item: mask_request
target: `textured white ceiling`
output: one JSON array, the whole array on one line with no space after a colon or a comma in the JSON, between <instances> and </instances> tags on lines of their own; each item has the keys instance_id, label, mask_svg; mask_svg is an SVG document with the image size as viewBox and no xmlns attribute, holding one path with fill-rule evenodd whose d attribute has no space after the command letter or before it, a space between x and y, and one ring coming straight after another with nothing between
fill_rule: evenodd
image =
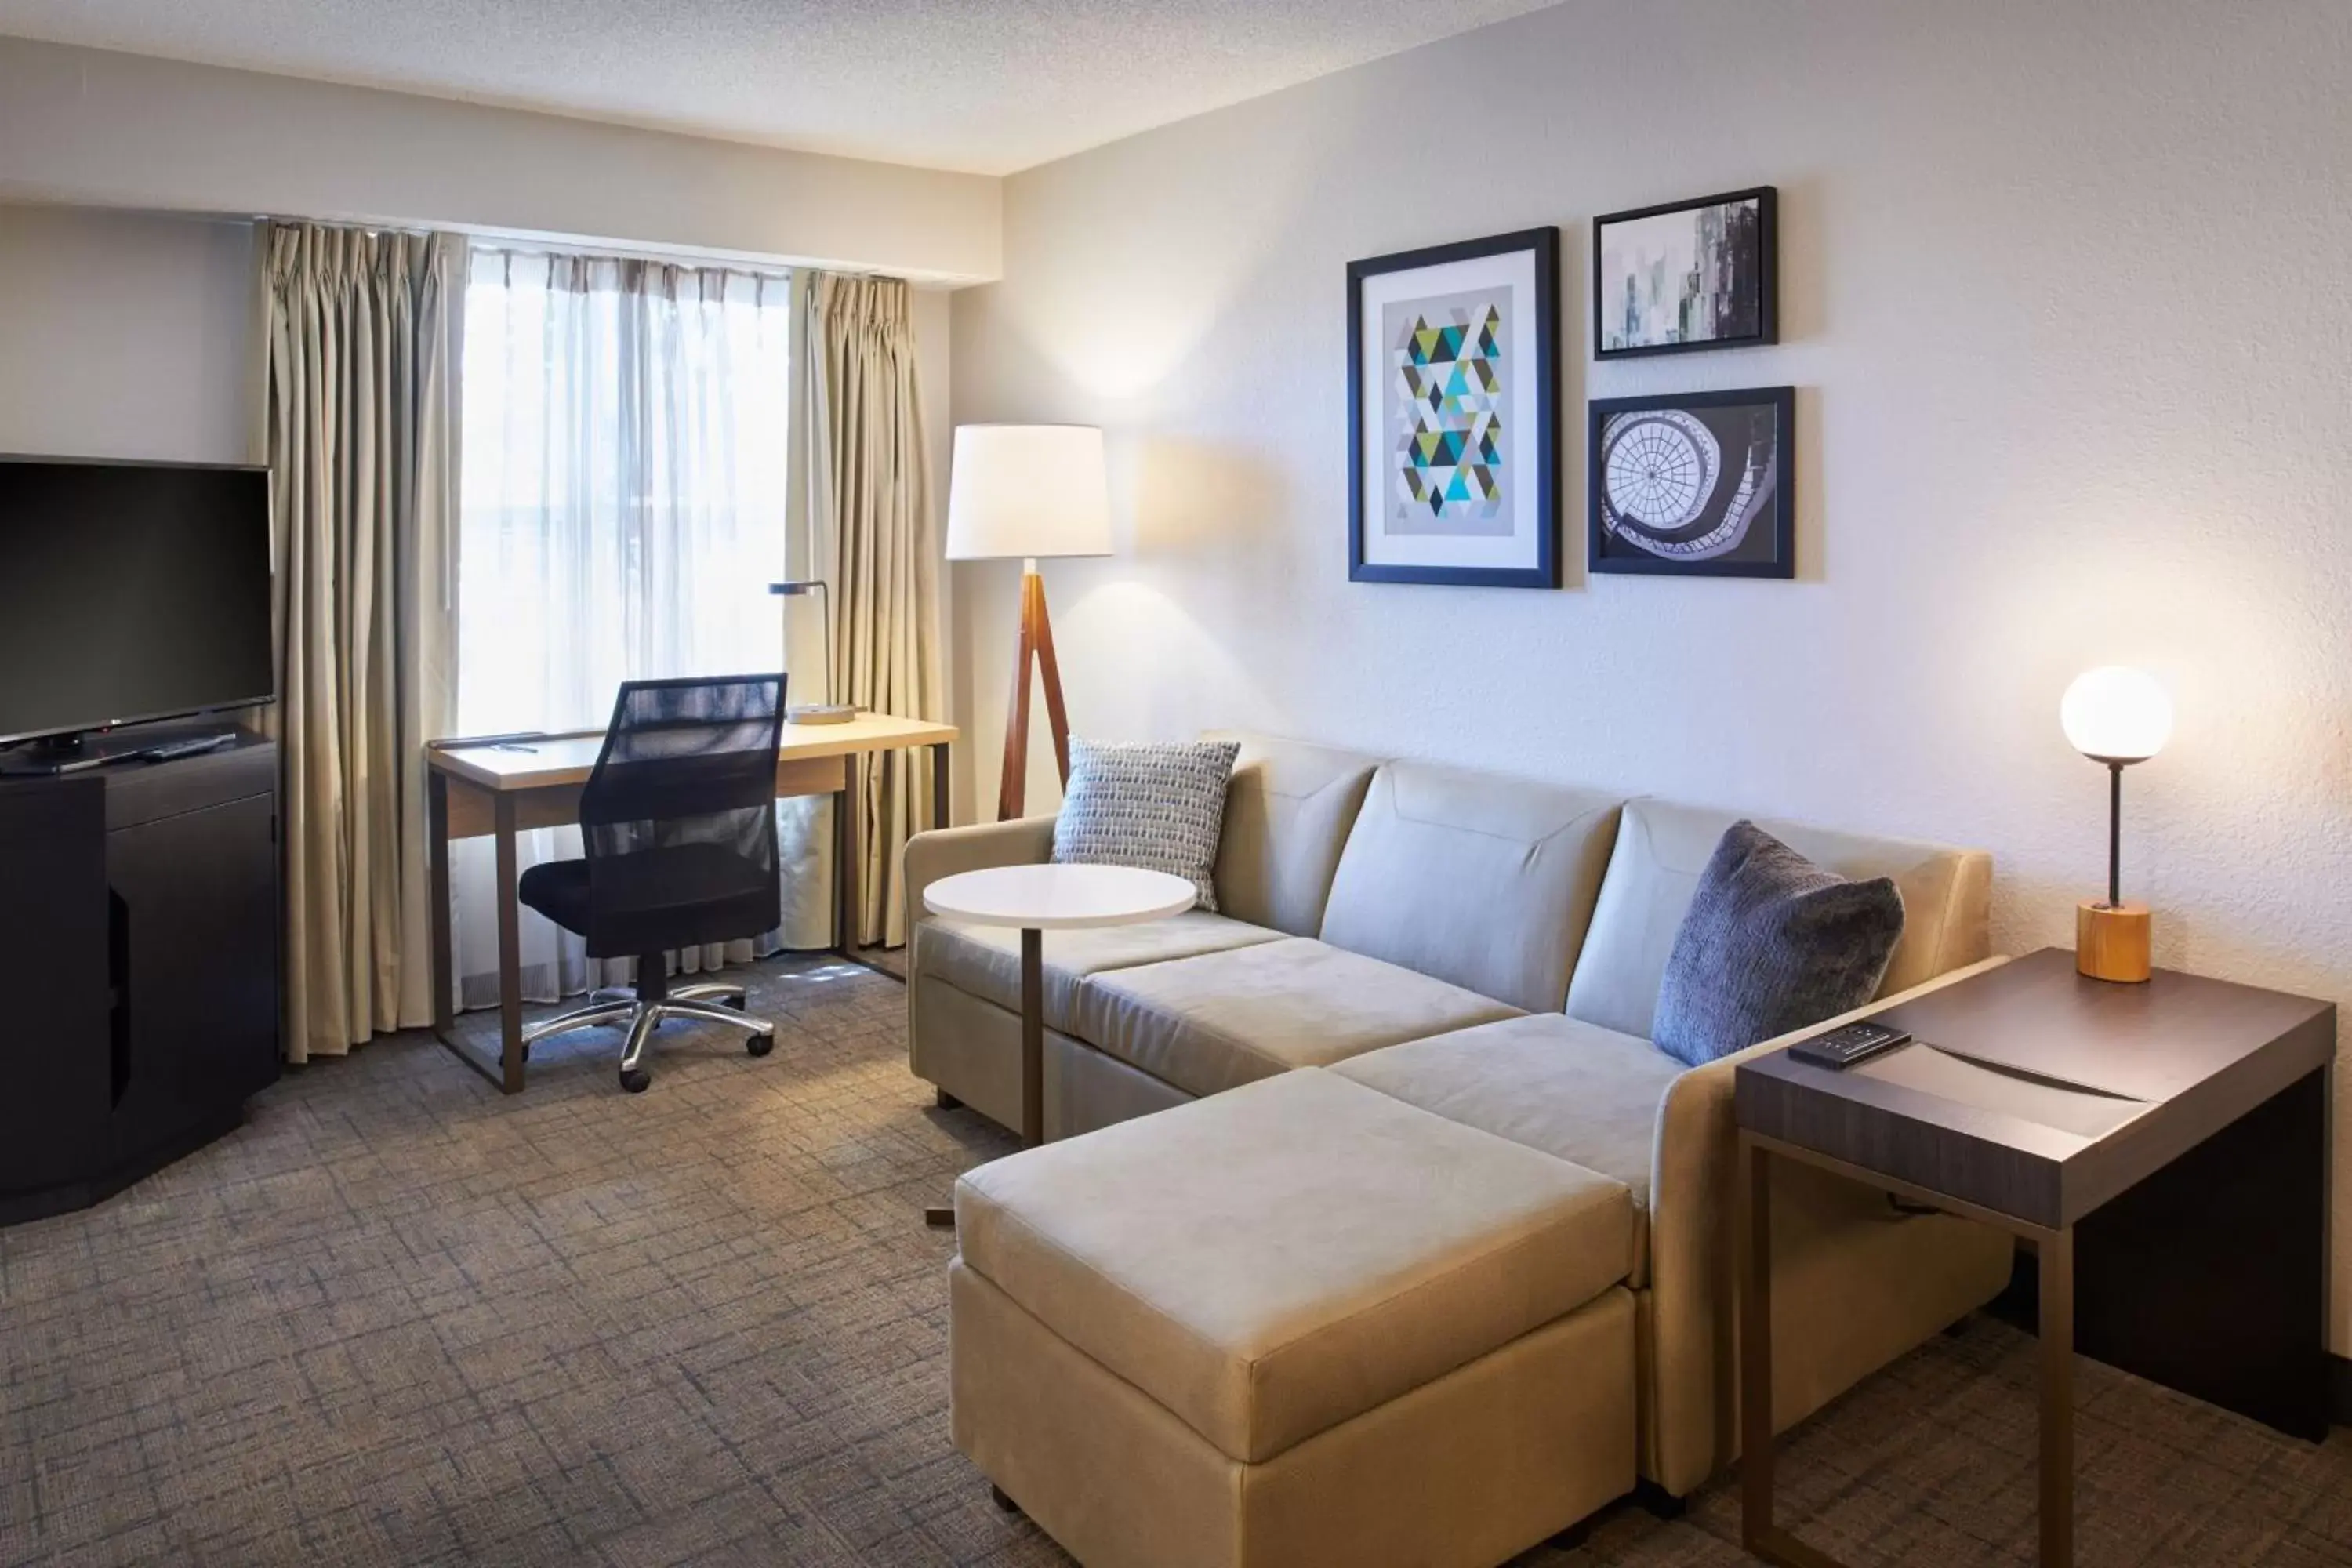
<instances>
[{"instance_id":1,"label":"textured white ceiling","mask_svg":"<svg viewBox=\"0 0 2352 1568\"><path fill-rule=\"evenodd\" d=\"M1549 0L0 0L0 33L942 168L1003 174L1553 3Z\"/></svg>"}]
</instances>

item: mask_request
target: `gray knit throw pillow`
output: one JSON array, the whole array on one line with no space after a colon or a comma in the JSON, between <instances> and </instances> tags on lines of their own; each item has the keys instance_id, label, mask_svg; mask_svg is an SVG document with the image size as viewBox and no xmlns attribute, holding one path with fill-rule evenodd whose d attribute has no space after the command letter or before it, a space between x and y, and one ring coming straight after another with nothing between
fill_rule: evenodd
<instances>
[{"instance_id":1,"label":"gray knit throw pillow","mask_svg":"<svg viewBox=\"0 0 2352 1568\"><path fill-rule=\"evenodd\" d=\"M1903 903L1891 878L1848 881L1815 865L1744 819L1727 829L1712 854L1676 937L1661 984L1654 1026L1655 1044L1665 1053L1694 1067L1862 1005L1875 995L1904 927Z\"/></svg>"},{"instance_id":2,"label":"gray knit throw pillow","mask_svg":"<svg viewBox=\"0 0 2352 1568\"><path fill-rule=\"evenodd\" d=\"M1199 890L1199 907L1217 909L1213 876L1228 786L1239 748L1237 742L1101 742L1071 738L1070 775L1055 828L1052 858L1055 863L1109 864L1159 870L1189 879Z\"/></svg>"}]
</instances>

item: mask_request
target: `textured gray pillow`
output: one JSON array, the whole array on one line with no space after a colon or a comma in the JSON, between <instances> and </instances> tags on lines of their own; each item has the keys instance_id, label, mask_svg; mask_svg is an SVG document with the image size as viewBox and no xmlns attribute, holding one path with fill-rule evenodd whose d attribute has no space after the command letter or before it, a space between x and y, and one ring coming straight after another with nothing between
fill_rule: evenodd
<instances>
[{"instance_id":1,"label":"textured gray pillow","mask_svg":"<svg viewBox=\"0 0 2352 1568\"><path fill-rule=\"evenodd\" d=\"M1199 906L1213 910L1217 907L1213 878L1227 791L1239 747L1236 742L1101 742L1070 739L1071 773L1055 829L1052 859L1058 863L1113 864L1158 870L1186 878L1199 889Z\"/></svg>"},{"instance_id":2,"label":"textured gray pillow","mask_svg":"<svg viewBox=\"0 0 2352 1568\"><path fill-rule=\"evenodd\" d=\"M1665 1053L1694 1067L1862 1005L1875 994L1904 927L1904 906L1891 878L1850 881L1812 864L1789 847L1744 819L1727 829L1710 858L1674 944L1661 984L1654 1026L1655 1044Z\"/></svg>"}]
</instances>

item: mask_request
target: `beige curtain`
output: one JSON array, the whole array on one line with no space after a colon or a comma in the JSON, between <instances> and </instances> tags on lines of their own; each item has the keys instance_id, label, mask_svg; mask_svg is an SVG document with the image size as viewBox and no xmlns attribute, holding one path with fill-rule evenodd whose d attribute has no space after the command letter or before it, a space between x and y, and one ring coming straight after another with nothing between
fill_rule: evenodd
<instances>
[{"instance_id":1,"label":"beige curtain","mask_svg":"<svg viewBox=\"0 0 2352 1568\"><path fill-rule=\"evenodd\" d=\"M463 241L453 237L381 233L305 225L271 225L265 254L266 395L263 453L272 473L280 696L273 715L284 764L287 1057L342 1054L374 1033L431 1022L423 741L449 731L454 689L448 559L456 481L457 352L462 310Z\"/></svg>"},{"instance_id":2,"label":"beige curtain","mask_svg":"<svg viewBox=\"0 0 2352 1568\"><path fill-rule=\"evenodd\" d=\"M939 565L908 284L897 279L818 275L808 279L809 517L814 552L835 596L835 663L841 689L826 698L898 717L944 718ZM907 752L869 758L859 766L856 784L859 834L857 942L898 946L905 941L900 858L907 838L931 821L929 762ZM793 665L795 698L811 689L801 670L824 667Z\"/></svg>"}]
</instances>

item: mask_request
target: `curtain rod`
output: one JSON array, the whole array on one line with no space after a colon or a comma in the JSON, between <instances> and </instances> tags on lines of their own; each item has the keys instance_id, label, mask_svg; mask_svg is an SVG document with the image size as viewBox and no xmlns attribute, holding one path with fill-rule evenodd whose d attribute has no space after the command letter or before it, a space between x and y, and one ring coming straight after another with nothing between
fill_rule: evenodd
<instances>
[{"instance_id":1,"label":"curtain rod","mask_svg":"<svg viewBox=\"0 0 2352 1568\"><path fill-rule=\"evenodd\" d=\"M701 269L726 270L784 279L803 268L772 259L751 260L737 254L681 249L670 250L548 240L531 237L469 232L466 236L476 248L517 254L574 257L601 260L635 261Z\"/></svg>"},{"instance_id":2,"label":"curtain rod","mask_svg":"<svg viewBox=\"0 0 2352 1568\"><path fill-rule=\"evenodd\" d=\"M251 220L260 224L304 225L356 229L370 233L428 234L436 231L458 234L483 248L536 254L576 256L600 259L632 260L701 268L719 267L783 278L796 270L833 270L767 255L688 247L666 247L499 229L459 224L436 226L407 223L325 219L272 214L256 214Z\"/></svg>"}]
</instances>

